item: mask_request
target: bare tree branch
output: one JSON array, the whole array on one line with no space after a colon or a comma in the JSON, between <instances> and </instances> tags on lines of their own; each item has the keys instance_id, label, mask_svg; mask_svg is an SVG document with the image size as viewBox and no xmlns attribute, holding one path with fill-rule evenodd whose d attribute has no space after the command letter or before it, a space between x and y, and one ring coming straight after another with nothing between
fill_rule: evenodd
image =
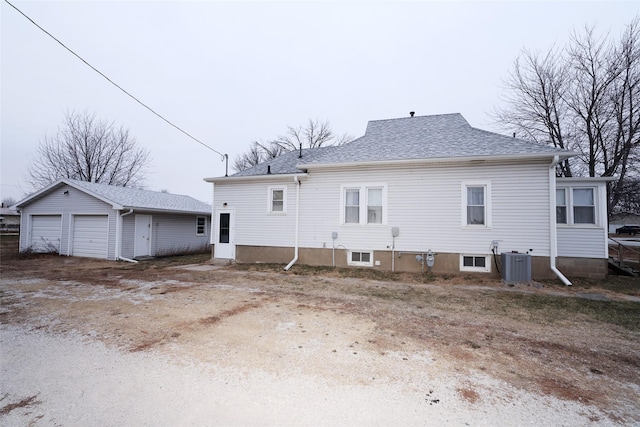
<instances>
[{"instance_id":1,"label":"bare tree branch","mask_svg":"<svg viewBox=\"0 0 640 427\"><path fill-rule=\"evenodd\" d=\"M640 142L640 17L635 17L618 40L611 40L609 35L598 36L593 28L586 27L581 33L574 32L568 45L562 49L552 48L544 55L523 51L505 83L508 94L505 99L507 107L496 110L495 117L504 127L536 142L573 150L582 154L576 159L571 159L559 165L558 174L564 176L585 174L589 176L614 176L618 179L608 186L608 206L610 214L618 209L623 199L628 207L633 205L629 198L640 200L640 193L627 194L634 186L626 184L640 180L639 172L636 166Z\"/></svg>"},{"instance_id":2,"label":"bare tree branch","mask_svg":"<svg viewBox=\"0 0 640 427\"><path fill-rule=\"evenodd\" d=\"M333 132L328 122L309 119L305 128L301 126L297 127L288 126L285 134L277 136L276 138L267 142L261 142L253 141L248 151L239 155L235 158L233 166L236 171L241 171L247 169L270 159L277 157L286 152L296 150L300 148L317 148L326 146L341 145L345 144L355 139L346 133L340 136L336 136Z\"/></svg>"},{"instance_id":3,"label":"bare tree branch","mask_svg":"<svg viewBox=\"0 0 640 427\"><path fill-rule=\"evenodd\" d=\"M114 123L97 120L94 114L82 113L67 113L62 127L54 137L45 136L38 146L38 157L29 167L28 180L35 190L43 187L60 178L67 178L127 187L141 187L144 180L144 171L149 159L149 152L137 146L135 139L130 136L127 129L115 127Z\"/></svg>"}]
</instances>

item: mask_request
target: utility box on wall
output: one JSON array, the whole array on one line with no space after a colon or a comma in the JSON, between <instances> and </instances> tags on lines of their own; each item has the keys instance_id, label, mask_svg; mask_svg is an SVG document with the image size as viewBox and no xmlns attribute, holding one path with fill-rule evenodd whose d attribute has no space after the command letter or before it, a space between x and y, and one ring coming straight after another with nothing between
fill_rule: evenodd
<instances>
[{"instance_id":1,"label":"utility box on wall","mask_svg":"<svg viewBox=\"0 0 640 427\"><path fill-rule=\"evenodd\" d=\"M531 257L529 254L513 253L501 253L502 269L502 279L507 283L514 283L531 281Z\"/></svg>"}]
</instances>

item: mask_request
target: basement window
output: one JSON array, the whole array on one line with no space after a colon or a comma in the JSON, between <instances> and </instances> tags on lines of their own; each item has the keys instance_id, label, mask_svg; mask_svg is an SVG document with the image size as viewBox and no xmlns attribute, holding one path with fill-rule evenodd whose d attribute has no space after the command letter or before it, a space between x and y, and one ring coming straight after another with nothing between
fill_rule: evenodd
<instances>
[{"instance_id":1,"label":"basement window","mask_svg":"<svg viewBox=\"0 0 640 427\"><path fill-rule=\"evenodd\" d=\"M369 267L373 266L373 256L372 252L367 252L349 251L348 254L347 264L354 266L369 266Z\"/></svg>"},{"instance_id":2,"label":"basement window","mask_svg":"<svg viewBox=\"0 0 640 427\"><path fill-rule=\"evenodd\" d=\"M475 272L491 272L491 267L490 256L482 255L460 255L460 271Z\"/></svg>"}]
</instances>

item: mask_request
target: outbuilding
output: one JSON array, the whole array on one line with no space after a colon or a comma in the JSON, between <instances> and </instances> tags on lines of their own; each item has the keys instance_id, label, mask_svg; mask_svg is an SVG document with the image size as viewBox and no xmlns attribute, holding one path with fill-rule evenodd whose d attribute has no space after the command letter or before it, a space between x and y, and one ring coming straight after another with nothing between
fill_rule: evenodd
<instances>
[{"instance_id":1,"label":"outbuilding","mask_svg":"<svg viewBox=\"0 0 640 427\"><path fill-rule=\"evenodd\" d=\"M63 178L32 194L15 205L21 213L20 251L49 252L64 255L116 260L129 260L143 257L167 255L206 250L209 246L211 206L188 196L86 182Z\"/></svg>"}]
</instances>

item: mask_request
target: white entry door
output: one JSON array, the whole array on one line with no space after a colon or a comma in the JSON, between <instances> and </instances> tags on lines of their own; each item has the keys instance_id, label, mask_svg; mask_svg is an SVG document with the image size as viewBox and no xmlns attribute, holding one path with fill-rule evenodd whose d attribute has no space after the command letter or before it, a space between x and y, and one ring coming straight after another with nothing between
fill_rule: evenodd
<instances>
[{"instance_id":1,"label":"white entry door","mask_svg":"<svg viewBox=\"0 0 640 427\"><path fill-rule=\"evenodd\" d=\"M223 259L235 259L234 227L234 218L233 211L226 210L224 211L216 211L216 224L217 222L216 239L214 249L214 258Z\"/></svg>"},{"instance_id":2,"label":"white entry door","mask_svg":"<svg viewBox=\"0 0 640 427\"><path fill-rule=\"evenodd\" d=\"M151 215L135 215L135 228L134 251L134 257L147 256L151 256L151 243L152 221Z\"/></svg>"}]
</instances>

